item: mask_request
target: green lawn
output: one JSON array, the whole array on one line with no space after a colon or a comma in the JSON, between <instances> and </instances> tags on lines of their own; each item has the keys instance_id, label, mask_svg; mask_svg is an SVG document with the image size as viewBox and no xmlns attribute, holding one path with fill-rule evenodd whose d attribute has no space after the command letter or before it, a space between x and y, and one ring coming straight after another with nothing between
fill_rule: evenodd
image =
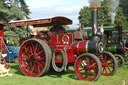
<instances>
[{"instance_id":1,"label":"green lawn","mask_svg":"<svg viewBox=\"0 0 128 85\"><path fill-rule=\"evenodd\" d=\"M98 81L94 82L90 82L86 81L78 80L76 76L73 68L69 68L69 70L68 71L63 73L49 72L45 75L41 77L32 77L24 76L20 70L18 65L13 63L11 64L9 64L11 68L10 73L14 74L13 75L12 77L10 76L0 78L0 85L122 85L122 81L125 80L126 85L128 85L128 65L126 65L122 68L118 68L118 69L115 75L113 76L106 77L102 76L100 77Z\"/></svg>"}]
</instances>

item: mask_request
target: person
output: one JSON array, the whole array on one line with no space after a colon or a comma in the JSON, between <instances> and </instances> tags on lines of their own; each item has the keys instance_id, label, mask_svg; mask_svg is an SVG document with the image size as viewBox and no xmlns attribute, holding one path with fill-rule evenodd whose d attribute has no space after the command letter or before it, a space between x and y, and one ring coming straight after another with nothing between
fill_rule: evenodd
<instances>
[{"instance_id":1,"label":"person","mask_svg":"<svg viewBox=\"0 0 128 85\"><path fill-rule=\"evenodd\" d=\"M66 32L64 28L60 25L56 25L54 26L50 29L50 33L51 32L55 34L62 34Z\"/></svg>"}]
</instances>

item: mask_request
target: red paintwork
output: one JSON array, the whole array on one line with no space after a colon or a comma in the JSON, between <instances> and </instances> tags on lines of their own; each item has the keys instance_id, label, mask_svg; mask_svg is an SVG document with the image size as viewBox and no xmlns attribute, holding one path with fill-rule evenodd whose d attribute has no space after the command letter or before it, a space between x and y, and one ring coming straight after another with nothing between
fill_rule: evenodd
<instances>
[{"instance_id":1,"label":"red paintwork","mask_svg":"<svg viewBox=\"0 0 128 85\"><path fill-rule=\"evenodd\" d=\"M88 47L87 49L88 44L88 40L84 40L86 41L76 42L72 45L73 50L75 54L80 54L80 52L83 53L87 53L88 51Z\"/></svg>"},{"instance_id":2,"label":"red paintwork","mask_svg":"<svg viewBox=\"0 0 128 85\"><path fill-rule=\"evenodd\" d=\"M45 37L47 37L47 36L44 35L43 33L37 32L37 35L32 37L32 38L41 39L47 43L47 45L48 43L50 47L54 48L54 52L56 53L56 52L61 50L65 50L66 55L68 60L68 63L74 63L76 54L79 54L81 52L85 53L87 52L86 47L86 43L87 45L88 40L83 41L81 42L77 42L73 44L73 34L71 33L64 33L62 29L58 29L54 32L48 32L48 36L49 37L51 38L48 40L42 38ZM10 22L8 25L11 26L16 26L29 25L31 24L35 26L49 26L58 25L56 24L61 25L65 25L72 24L72 21L70 19L63 17L62 17L58 16L60 17L56 17L44 19L31 20L21 21ZM22 39L20 42L20 46L23 42L23 41ZM78 33L76 36L77 37L79 37Z\"/></svg>"},{"instance_id":3,"label":"red paintwork","mask_svg":"<svg viewBox=\"0 0 128 85\"><path fill-rule=\"evenodd\" d=\"M62 71L66 69L69 63L75 63L76 57L80 55L82 53L87 53L88 51L88 40L74 42L73 34L65 32L65 29L60 25L67 25L72 24L72 20L69 19L64 17L52 17L54 18L42 19L34 20L20 21L12 22L7 25L11 26L15 26L28 25L32 24L34 26L54 26L49 30L51 31L44 33L45 32L41 32L43 33L37 32L37 35L31 37L32 39L29 40L22 44L21 48L19 52L19 64L21 69L25 75L31 76L36 77L34 76L39 76L48 71L49 66L46 65L50 65L51 61L52 61L52 66L55 62L55 64L63 64L62 69ZM79 78L83 80L87 80L91 81L95 79L97 75L93 74L91 75L94 76L94 78L91 77L90 71L93 70L94 72L98 72L96 63L93 59L88 56L86 57L81 57L80 60L79 59L75 68L77 72L77 75L79 75ZM92 65L89 65L90 64L89 61L88 61L89 74L85 74L88 76L90 75L90 79L84 78L81 77L84 76L80 74L80 72L79 67L80 69L79 63L82 63L83 61L82 59L86 60L86 58L88 58L92 60ZM45 41L51 48L53 54L52 58L49 57L50 55L50 51L46 52L48 49L48 45L47 47L44 43ZM75 36L76 38L80 37L80 34L76 34ZM50 59L53 59L53 57L55 57L55 61ZM22 41L21 41L20 44L24 42ZM42 39L44 42L41 42ZM34 39L36 39L38 40L34 40ZM85 66L82 67L85 68ZM46 50L45 48L46 46ZM63 61L64 59L64 63ZM59 69L61 69L60 67ZM40 47L37 47L38 46ZM48 59L50 60L47 60ZM54 66L55 68L55 65Z\"/></svg>"},{"instance_id":4,"label":"red paintwork","mask_svg":"<svg viewBox=\"0 0 128 85\"><path fill-rule=\"evenodd\" d=\"M79 32L78 34L77 32L75 35L75 38L79 38L80 36Z\"/></svg>"},{"instance_id":5,"label":"red paintwork","mask_svg":"<svg viewBox=\"0 0 128 85\"><path fill-rule=\"evenodd\" d=\"M114 62L111 56L110 58L110 55L106 54L105 55L104 53L104 57L102 56L103 59L101 61L103 70L102 71L102 75L106 76L110 76L112 74L113 70L115 67L114 66Z\"/></svg>"},{"instance_id":6,"label":"red paintwork","mask_svg":"<svg viewBox=\"0 0 128 85\"><path fill-rule=\"evenodd\" d=\"M20 47L22 44L25 40L20 40L19 43Z\"/></svg>"},{"instance_id":7,"label":"red paintwork","mask_svg":"<svg viewBox=\"0 0 128 85\"><path fill-rule=\"evenodd\" d=\"M2 54L2 52L9 52L7 51L9 50L5 49L4 36L4 31L3 30L5 25L6 27L6 24L2 23L0 23L0 54ZM9 67L3 56L1 56L1 59L4 63L6 68L9 69ZM0 61L0 63L1 63L1 62Z\"/></svg>"},{"instance_id":8,"label":"red paintwork","mask_svg":"<svg viewBox=\"0 0 128 85\"><path fill-rule=\"evenodd\" d=\"M54 52L57 53L55 52L60 52L60 50L63 51L61 50L65 50L66 56L67 54L68 63L73 63L75 61L74 52L73 51L75 50L72 50L72 45L71 45L73 42L73 37L72 33L66 33L62 34L59 34L51 35L50 39L51 38L49 41L50 41L50 45L51 47L55 47L55 48ZM65 39L66 37L66 41Z\"/></svg>"},{"instance_id":9,"label":"red paintwork","mask_svg":"<svg viewBox=\"0 0 128 85\"><path fill-rule=\"evenodd\" d=\"M50 41L49 39L50 43L50 46L53 47L60 48L64 48L66 46L70 46L72 44L73 40L73 35L70 33L66 33L62 34L54 34L50 36ZM65 40L66 39L68 40Z\"/></svg>"},{"instance_id":10,"label":"red paintwork","mask_svg":"<svg viewBox=\"0 0 128 85\"><path fill-rule=\"evenodd\" d=\"M65 51L67 55L68 63L74 63L76 58L76 54L74 54L74 49L73 51L72 47L67 47L66 46Z\"/></svg>"},{"instance_id":11,"label":"red paintwork","mask_svg":"<svg viewBox=\"0 0 128 85\"><path fill-rule=\"evenodd\" d=\"M5 48L4 45L5 47L4 42L4 31L3 30L5 25L6 27L6 24L0 23L0 50L3 52L8 52L6 48L5 50Z\"/></svg>"},{"instance_id":12,"label":"red paintwork","mask_svg":"<svg viewBox=\"0 0 128 85\"><path fill-rule=\"evenodd\" d=\"M44 19L40 19L30 20L25 20L13 21L8 24L10 26L19 26L28 25L32 25L38 27L39 27L43 26L41 27L46 26L53 26L57 24L60 25L67 25L72 24L72 20L69 19L65 17L59 16L56 17Z\"/></svg>"},{"instance_id":13,"label":"red paintwork","mask_svg":"<svg viewBox=\"0 0 128 85\"><path fill-rule=\"evenodd\" d=\"M84 55L80 57L77 61L75 66L75 70L77 74L80 74L76 76L80 77L78 78L82 80L93 81L96 77L98 72L97 68L98 70L98 66L96 62L91 56ZM86 75L83 75L83 71L84 73Z\"/></svg>"},{"instance_id":14,"label":"red paintwork","mask_svg":"<svg viewBox=\"0 0 128 85\"><path fill-rule=\"evenodd\" d=\"M47 65L47 61L46 56L49 54L46 54L42 45L38 42L33 40L29 40L28 42L24 44L22 48L20 49L19 54L20 58L19 56L19 64L21 67L22 72L26 75L34 77L38 76L42 74L43 74L46 69ZM30 57L33 56L35 57L31 59ZM36 59L34 62L33 59L34 59L36 58Z\"/></svg>"},{"instance_id":15,"label":"red paintwork","mask_svg":"<svg viewBox=\"0 0 128 85\"><path fill-rule=\"evenodd\" d=\"M63 49L54 49L54 53L56 53L58 54L54 56L56 56L55 59L55 63L63 63L63 57L62 53ZM62 56L61 60L59 57L58 59L58 56Z\"/></svg>"}]
</instances>

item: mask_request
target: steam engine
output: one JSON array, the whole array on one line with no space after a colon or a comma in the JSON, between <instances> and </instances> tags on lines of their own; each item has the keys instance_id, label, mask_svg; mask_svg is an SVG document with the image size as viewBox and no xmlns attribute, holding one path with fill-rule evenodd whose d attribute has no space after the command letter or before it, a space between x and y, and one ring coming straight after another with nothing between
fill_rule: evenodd
<instances>
[{"instance_id":1,"label":"steam engine","mask_svg":"<svg viewBox=\"0 0 128 85\"><path fill-rule=\"evenodd\" d=\"M29 38L20 41L21 47L19 53L19 65L21 69L21 70L25 75L35 77L40 76L44 74L49 71L50 68L52 68L57 72L67 71L68 66L73 65L78 78L82 80L92 81L96 81L100 76L101 74L107 76L112 75L116 72L117 66L116 60L115 59L112 54L108 52L104 52L104 48L101 38L100 40L101 34L96 31L98 27L98 23L97 14L98 7L93 7L91 8L92 12L92 28L93 36L88 40L84 39L84 37L81 32L69 33L68 34L62 26L63 25L68 25L72 24L72 20L69 19L65 17L56 17L45 19L34 20L20 21L13 22L9 23L10 26L14 26L31 25L38 27L39 26L52 26L52 27L49 31L45 32L38 32L37 35L34 35ZM107 68L111 69L108 71L104 70ZM101 67L103 67L103 70L102 69ZM84 72L85 74L82 73Z\"/></svg>"}]
</instances>

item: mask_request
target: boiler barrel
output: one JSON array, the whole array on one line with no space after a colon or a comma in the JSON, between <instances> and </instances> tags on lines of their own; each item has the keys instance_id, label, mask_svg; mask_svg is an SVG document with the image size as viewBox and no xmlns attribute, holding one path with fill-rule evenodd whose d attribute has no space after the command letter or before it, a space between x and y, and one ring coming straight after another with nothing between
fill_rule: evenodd
<instances>
[{"instance_id":1,"label":"boiler barrel","mask_svg":"<svg viewBox=\"0 0 128 85\"><path fill-rule=\"evenodd\" d=\"M75 54L88 53L102 53L104 49L103 43L101 42L94 41L88 40L84 40L86 41L76 42L72 45L73 50Z\"/></svg>"},{"instance_id":2,"label":"boiler barrel","mask_svg":"<svg viewBox=\"0 0 128 85\"><path fill-rule=\"evenodd\" d=\"M110 47L107 47L105 50L115 54L116 53L120 53L118 54L123 53L123 46L121 45L114 45Z\"/></svg>"}]
</instances>

